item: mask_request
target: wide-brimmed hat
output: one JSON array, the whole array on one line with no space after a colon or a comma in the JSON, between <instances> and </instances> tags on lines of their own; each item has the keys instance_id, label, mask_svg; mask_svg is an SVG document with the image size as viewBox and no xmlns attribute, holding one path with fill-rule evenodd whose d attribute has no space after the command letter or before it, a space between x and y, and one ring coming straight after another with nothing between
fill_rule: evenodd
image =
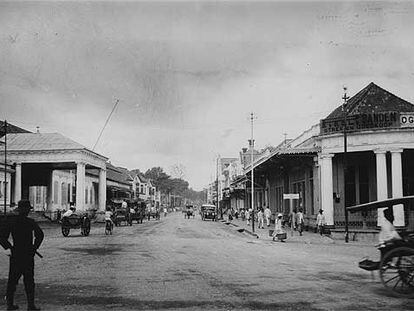
<instances>
[{"instance_id":1,"label":"wide-brimmed hat","mask_svg":"<svg viewBox=\"0 0 414 311\"><path fill-rule=\"evenodd\" d=\"M284 214L280 213L276 216L279 217L283 217L283 215Z\"/></svg>"},{"instance_id":2,"label":"wide-brimmed hat","mask_svg":"<svg viewBox=\"0 0 414 311\"><path fill-rule=\"evenodd\" d=\"M22 200L18 202L18 205L17 210L20 211L28 211L33 208L32 207L31 204L29 200Z\"/></svg>"}]
</instances>

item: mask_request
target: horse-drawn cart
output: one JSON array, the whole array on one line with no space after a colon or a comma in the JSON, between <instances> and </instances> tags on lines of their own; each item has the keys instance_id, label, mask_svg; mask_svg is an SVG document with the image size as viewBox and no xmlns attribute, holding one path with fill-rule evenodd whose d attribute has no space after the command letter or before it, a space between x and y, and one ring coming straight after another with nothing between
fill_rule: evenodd
<instances>
[{"instance_id":1,"label":"horse-drawn cart","mask_svg":"<svg viewBox=\"0 0 414 311\"><path fill-rule=\"evenodd\" d=\"M378 249L381 251L381 256L379 261L374 261L366 259L359 262L359 267L365 270L372 271L378 270L380 277L382 283L386 289L396 296L414 298L414 231L403 231L398 233L401 238L387 242ZM402 204L408 215L410 210L414 210L414 196L401 197L402 198L379 201L363 204L347 208L349 212L353 213L358 212L365 212L369 210L383 208L391 208L395 205Z\"/></svg>"},{"instance_id":2,"label":"horse-drawn cart","mask_svg":"<svg viewBox=\"0 0 414 311\"><path fill-rule=\"evenodd\" d=\"M75 213L71 215L66 217L63 217L61 221L61 230L64 237L67 237L69 234L71 229L81 229L81 235L86 236L88 236L90 232L91 224L90 217L89 219L88 214L84 213L78 214L79 213Z\"/></svg>"}]
</instances>

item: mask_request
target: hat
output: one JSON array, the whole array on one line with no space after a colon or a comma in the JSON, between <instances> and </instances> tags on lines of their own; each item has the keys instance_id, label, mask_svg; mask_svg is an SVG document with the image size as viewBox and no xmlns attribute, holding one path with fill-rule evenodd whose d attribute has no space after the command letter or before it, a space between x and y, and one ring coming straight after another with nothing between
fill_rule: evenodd
<instances>
[{"instance_id":1,"label":"hat","mask_svg":"<svg viewBox=\"0 0 414 311\"><path fill-rule=\"evenodd\" d=\"M28 211L33 208L32 207L31 204L29 200L22 200L18 202L18 205L17 210L20 211Z\"/></svg>"},{"instance_id":2,"label":"hat","mask_svg":"<svg viewBox=\"0 0 414 311\"><path fill-rule=\"evenodd\" d=\"M283 214L282 213L278 213L277 217L283 217Z\"/></svg>"}]
</instances>

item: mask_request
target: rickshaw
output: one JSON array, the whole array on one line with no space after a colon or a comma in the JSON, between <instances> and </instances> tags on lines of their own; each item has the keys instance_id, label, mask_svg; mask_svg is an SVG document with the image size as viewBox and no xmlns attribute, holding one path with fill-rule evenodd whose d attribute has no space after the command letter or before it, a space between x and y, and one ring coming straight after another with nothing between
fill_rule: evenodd
<instances>
[{"instance_id":1,"label":"rickshaw","mask_svg":"<svg viewBox=\"0 0 414 311\"><path fill-rule=\"evenodd\" d=\"M81 235L85 236L89 236L91 226L91 222L89 217L87 213L81 213L77 212L67 217L63 217L61 221L61 230L64 237L68 236L70 232L70 229L81 229Z\"/></svg>"},{"instance_id":2,"label":"rickshaw","mask_svg":"<svg viewBox=\"0 0 414 311\"><path fill-rule=\"evenodd\" d=\"M184 216L184 218L188 218L189 219L191 215L194 219L195 215L193 208L193 205L187 205L185 210L183 210Z\"/></svg>"},{"instance_id":3,"label":"rickshaw","mask_svg":"<svg viewBox=\"0 0 414 311\"><path fill-rule=\"evenodd\" d=\"M379 261L373 261L366 259L359 262L359 267L365 270L370 271L378 270L381 282L386 289L394 295L401 297L414 298L414 231L403 231L398 233L403 240L398 240L387 242L381 253L381 257ZM359 212L366 212L370 210L381 208L391 208L395 205L402 204L406 212L405 214L408 215L414 210L414 196L407 196L401 198L391 199L363 204L351 207L347 207L348 211L352 213Z\"/></svg>"}]
</instances>

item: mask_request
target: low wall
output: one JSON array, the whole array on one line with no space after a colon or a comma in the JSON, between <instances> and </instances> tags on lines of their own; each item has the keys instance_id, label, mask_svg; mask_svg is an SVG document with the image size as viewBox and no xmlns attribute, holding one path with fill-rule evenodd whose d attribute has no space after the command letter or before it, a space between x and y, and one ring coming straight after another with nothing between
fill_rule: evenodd
<instances>
[{"instance_id":1,"label":"low wall","mask_svg":"<svg viewBox=\"0 0 414 311\"><path fill-rule=\"evenodd\" d=\"M366 242L376 244L378 243L378 240L379 230L371 229L350 229L349 232L349 240L352 241ZM345 231L342 227L338 229L331 229L331 237L334 239L340 240L344 240L345 238Z\"/></svg>"}]
</instances>

